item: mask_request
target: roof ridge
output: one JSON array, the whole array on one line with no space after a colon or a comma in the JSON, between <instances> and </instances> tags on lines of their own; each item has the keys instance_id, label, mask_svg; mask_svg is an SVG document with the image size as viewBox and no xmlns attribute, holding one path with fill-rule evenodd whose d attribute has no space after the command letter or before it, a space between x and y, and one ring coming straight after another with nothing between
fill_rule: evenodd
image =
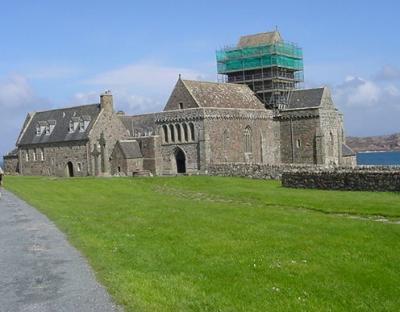
<instances>
[{"instance_id":1,"label":"roof ridge","mask_svg":"<svg viewBox=\"0 0 400 312\"><path fill-rule=\"evenodd\" d=\"M77 108L86 107L91 106L100 105L100 103L93 103L91 104L87 104L75 106L65 107L52 109L48 110L38 111L33 112L36 114L37 113L42 113L55 111L62 110L67 110Z\"/></svg>"},{"instance_id":2,"label":"roof ridge","mask_svg":"<svg viewBox=\"0 0 400 312\"><path fill-rule=\"evenodd\" d=\"M180 79L180 80L183 84L187 91L188 91L190 95L198 106L200 109L202 106L198 100L191 91L189 87L186 84L187 81L197 81L195 80L188 80Z\"/></svg>"},{"instance_id":3,"label":"roof ridge","mask_svg":"<svg viewBox=\"0 0 400 312\"><path fill-rule=\"evenodd\" d=\"M322 86L320 87L315 87L305 88L292 90L291 92L302 91L314 90L321 89L325 89L326 87L327 86Z\"/></svg>"},{"instance_id":4,"label":"roof ridge","mask_svg":"<svg viewBox=\"0 0 400 312\"><path fill-rule=\"evenodd\" d=\"M243 84L232 83L226 82L217 82L213 81L199 80L186 79L182 79L182 82L192 82L205 83L221 85L228 85L238 87L247 87L247 85Z\"/></svg>"}]
</instances>

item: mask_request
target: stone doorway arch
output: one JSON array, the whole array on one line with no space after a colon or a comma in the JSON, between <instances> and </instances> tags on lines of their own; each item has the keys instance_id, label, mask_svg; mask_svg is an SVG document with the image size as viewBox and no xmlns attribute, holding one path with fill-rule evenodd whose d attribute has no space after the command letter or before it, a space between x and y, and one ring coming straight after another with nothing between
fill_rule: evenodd
<instances>
[{"instance_id":1,"label":"stone doorway arch","mask_svg":"<svg viewBox=\"0 0 400 312\"><path fill-rule=\"evenodd\" d=\"M74 177L74 172L73 165L71 161L70 160L67 164L66 169L66 176L69 177Z\"/></svg>"},{"instance_id":2,"label":"stone doorway arch","mask_svg":"<svg viewBox=\"0 0 400 312\"><path fill-rule=\"evenodd\" d=\"M186 173L186 156L182 149L180 148L176 148L175 153L175 157L177 173Z\"/></svg>"}]
</instances>

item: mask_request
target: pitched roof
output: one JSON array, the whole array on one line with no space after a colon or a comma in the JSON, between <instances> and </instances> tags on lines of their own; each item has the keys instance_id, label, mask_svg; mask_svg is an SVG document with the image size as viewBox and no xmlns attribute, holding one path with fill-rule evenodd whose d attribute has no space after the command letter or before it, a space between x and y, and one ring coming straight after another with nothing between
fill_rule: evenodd
<instances>
[{"instance_id":1,"label":"pitched roof","mask_svg":"<svg viewBox=\"0 0 400 312\"><path fill-rule=\"evenodd\" d=\"M277 31L273 31L271 32L265 32L256 34L241 36L237 45L238 48L249 46L261 45L265 44L269 44L277 42L282 41L282 39L279 32Z\"/></svg>"},{"instance_id":2,"label":"pitched roof","mask_svg":"<svg viewBox=\"0 0 400 312\"><path fill-rule=\"evenodd\" d=\"M97 118L100 112L100 104L93 104L89 105L86 105L52 110L39 112L34 113L30 120L25 127L17 144L21 145L51 143L83 140L88 139L88 134ZM69 125L70 121L78 120L80 119L90 121L85 131L81 132L78 126L73 133L69 133ZM44 132L40 135L36 135L36 126L44 123L48 123L50 125L54 125L52 132L47 136Z\"/></svg>"},{"instance_id":3,"label":"pitched roof","mask_svg":"<svg viewBox=\"0 0 400 312\"><path fill-rule=\"evenodd\" d=\"M342 156L346 157L347 156L355 156L356 154L348 145L344 144L342 144Z\"/></svg>"},{"instance_id":4,"label":"pitched roof","mask_svg":"<svg viewBox=\"0 0 400 312\"><path fill-rule=\"evenodd\" d=\"M118 143L119 147L120 145L121 150L124 155L125 159L130 159L141 158L143 157L139 144L136 140L122 140L118 141Z\"/></svg>"},{"instance_id":5,"label":"pitched roof","mask_svg":"<svg viewBox=\"0 0 400 312\"><path fill-rule=\"evenodd\" d=\"M221 83L201 81L183 80L182 81L196 102L200 107L229 108L258 109L263 109L265 108L261 101L256 96L250 88L246 85L227 83Z\"/></svg>"},{"instance_id":6,"label":"pitched roof","mask_svg":"<svg viewBox=\"0 0 400 312\"><path fill-rule=\"evenodd\" d=\"M317 107L321 105L322 99L324 92L325 88L321 87L323 88L304 89L291 91L289 97L288 104L286 108L287 109L306 108Z\"/></svg>"},{"instance_id":7,"label":"pitched roof","mask_svg":"<svg viewBox=\"0 0 400 312\"><path fill-rule=\"evenodd\" d=\"M155 123L155 113L151 113L147 114L129 116L123 115L118 117L129 132L130 136L145 136L154 134L156 126Z\"/></svg>"}]
</instances>

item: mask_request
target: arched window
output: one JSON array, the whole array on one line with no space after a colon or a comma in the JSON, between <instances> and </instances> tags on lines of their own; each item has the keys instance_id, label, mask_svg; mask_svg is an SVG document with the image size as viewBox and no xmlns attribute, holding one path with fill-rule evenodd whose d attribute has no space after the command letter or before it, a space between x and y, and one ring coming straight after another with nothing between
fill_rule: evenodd
<instances>
[{"instance_id":1,"label":"arched window","mask_svg":"<svg viewBox=\"0 0 400 312\"><path fill-rule=\"evenodd\" d=\"M184 141L187 142L189 141L188 132L188 128L186 123L183 123L182 125L184 136Z\"/></svg>"},{"instance_id":2,"label":"arched window","mask_svg":"<svg viewBox=\"0 0 400 312\"><path fill-rule=\"evenodd\" d=\"M334 152L333 153L334 149L334 137L332 133L333 132L330 132L329 137L329 155L332 156L333 156Z\"/></svg>"},{"instance_id":3,"label":"arched window","mask_svg":"<svg viewBox=\"0 0 400 312\"><path fill-rule=\"evenodd\" d=\"M229 133L228 129L225 129L223 133L223 145L224 161L227 161L228 159L227 154L228 156L229 142Z\"/></svg>"},{"instance_id":4,"label":"arched window","mask_svg":"<svg viewBox=\"0 0 400 312\"><path fill-rule=\"evenodd\" d=\"M190 135L190 137L191 141L195 141L195 128L193 123L189 123Z\"/></svg>"},{"instance_id":5,"label":"arched window","mask_svg":"<svg viewBox=\"0 0 400 312\"><path fill-rule=\"evenodd\" d=\"M177 140L178 142L182 142L182 139L181 128L180 124L176 124L175 127L176 127L177 135Z\"/></svg>"},{"instance_id":6,"label":"arched window","mask_svg":"<svg viewBox=\"0 0 400 312\"><path fill-rule=\"evenodd\" d=\"M169 139L168 138L168 129L166 125L163 125L163 129L164 141L166 143L168 143Z\"/></svg>"},{"instance_id":7,"label":"arched window","mask_svg":"<svg viewBox=\"0 0 400 312\"><path fill-rule=\"evenodd\" d=\"M250 126L247 126L245 129L244 134L245 152L247 153L251 153L252 151L252 145L251 130Z\"/></svg>"},{"instance_id":8,"label":"arched window","mask_svg":"<svg viewBox=\"0 0 400 312\"><path fill-rule=\"evenodd\" d=\"M301 141L302 140L298 139L296 141L296 147L299 148L301 147Z\"/></svg>"},{"instance_id":9,"label":"arched window","mask_svg":"<svg viewBox=\"0 0 400 312\"><path fill-rule=\"evenodd\" d=\"M171 142L175 142L175 129L174 125L170 124L172 125L169 125L170 130L170 134Z\"/></svg>"}]
</instances>

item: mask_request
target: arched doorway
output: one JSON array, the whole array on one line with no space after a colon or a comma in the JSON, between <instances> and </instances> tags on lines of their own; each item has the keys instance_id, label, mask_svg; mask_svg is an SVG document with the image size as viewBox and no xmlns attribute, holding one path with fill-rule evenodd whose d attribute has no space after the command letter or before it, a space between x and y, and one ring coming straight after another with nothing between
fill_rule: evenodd
<instances>
[{"instance_id":1,"label":"arched doorway","mask_svg":"<svg viewBox=\"0 0 400 312\"><path fill-rule=\"evenodd\" d=\"M177 173L186 173L186 158L184 153L181 148L177 148L175 152L175 156L176 162Z\"/></svg>"},{"instance_id":2,"label":"arched doorway","mask_svg":"<svg viewBox=\"0 0 400 312\"><path fill-rule=\"evenodd\" d=\"M72 162L68 162L67 165L67 176L70 177L74 177L74 171Z\"/></svg>"}]
</instances>

